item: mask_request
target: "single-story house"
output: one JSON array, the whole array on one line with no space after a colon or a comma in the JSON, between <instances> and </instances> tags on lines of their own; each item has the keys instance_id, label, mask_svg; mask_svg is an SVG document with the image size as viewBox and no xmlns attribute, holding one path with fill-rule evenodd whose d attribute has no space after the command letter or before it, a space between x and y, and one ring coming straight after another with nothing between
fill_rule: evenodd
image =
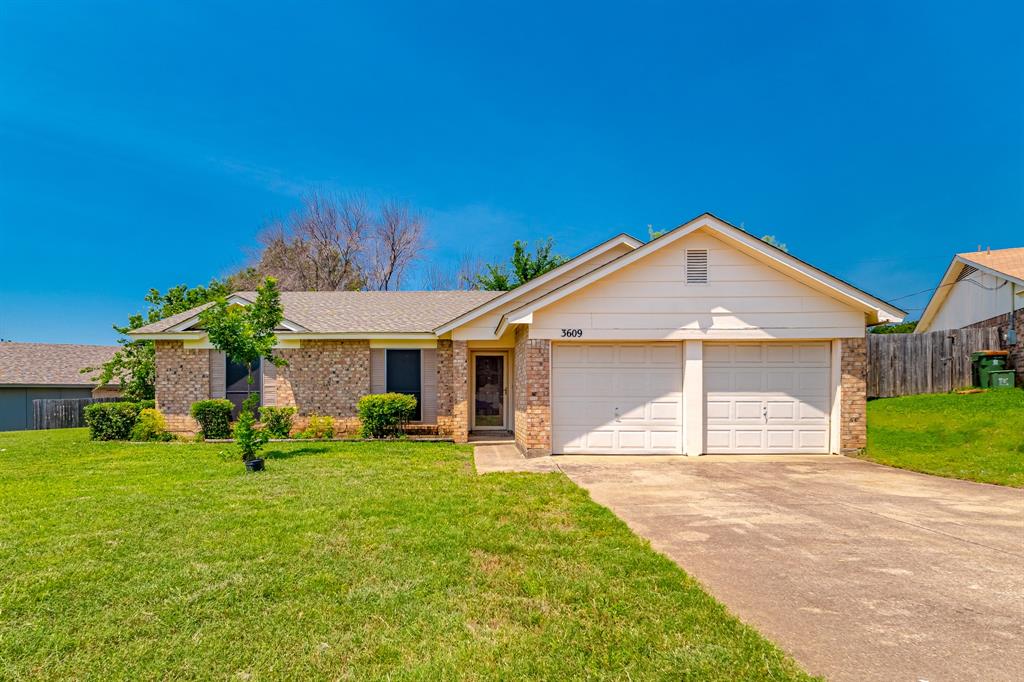
<instances>
[{"instance_id":1,"label":"single-story house","mask_svg":"<svg viewBox=\"0 0 1024 682\"><path fill-rule=\"evenodd\" d=\"M1003 349L1009 350L1012 365L1020 376L1024 378L1024 247L961 253L955 255L928 303L915 330L918 333L964 328L998 328Z\"/></svg>"},{"instance_id":2,"label":"single-story house","mask_svg":"<svg viewBox=\"0 0 1024 682\"><path fill-rule=\"evenodd\" d=\"M33 401L39 399L58 399L104 397L117 397L120 393L120 386L110 385L99 387L89 374L81 374L81 369L100 365L110 360L119 347L100 345L0 342L0 431L33 429Z\"/></svg>"},{"instance_id":3,"label":"single-story house","mask_svg":"<svg viewBox=\"0 0 1024 682\"><path fill-rule=\"evenodd\" d=\"M251 390L261 390L264 404L297 406L300 415L332 415L347 431L357 428L356 403L363 394L390 391L408 392L419 398L418 424L463 443L474 432L509 431L524 454L575 453L699 454L708 453L836 453L865 447L866 326L903 319L905 312L706 213L648 243L620 233L559 267L511 291L283 292L284 322L278 332L278 354L289 362L285 367L266 366L251 389L240 370L213 349L199 324L199 307L136 330L131 334L157 342L157 403L174 429L195 430L188 408L195 400L223 396L239 401ZM242 306L254 299L250 291L230 297Z\"/></svg>"}]
</instances>

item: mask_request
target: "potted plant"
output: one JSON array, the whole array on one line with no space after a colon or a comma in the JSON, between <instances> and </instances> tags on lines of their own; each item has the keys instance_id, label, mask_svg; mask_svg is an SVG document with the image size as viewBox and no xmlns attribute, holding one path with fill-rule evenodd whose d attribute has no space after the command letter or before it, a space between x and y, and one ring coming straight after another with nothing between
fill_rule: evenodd
<instances>
[{"instance_id":1,"label":"potted plant","mask_svg":"<svg viewBox=\"0 0 1024 682\"><path fill-rule=\"evenodd\" d=\"M247 470L251 472L262 471L265 467L264 459L257 457L258 453L269 440L269 435L265 429L257 427L255 412L259 403L259 393L252 393L244 402L233 432L236 444L239 448Z\"/></svg>"}]
</instances>

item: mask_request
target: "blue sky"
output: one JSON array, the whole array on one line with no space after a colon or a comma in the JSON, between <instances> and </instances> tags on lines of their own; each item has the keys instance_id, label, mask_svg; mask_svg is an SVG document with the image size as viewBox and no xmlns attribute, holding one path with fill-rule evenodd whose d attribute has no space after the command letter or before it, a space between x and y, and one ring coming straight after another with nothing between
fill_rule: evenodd
<instances>
[{"instance_id":1,"label":"blue sky","mask_svg":"<svg viewBox=\"0 0 1024 682\"><path fill-rule=\"evenodd\" d=\"M293 209L303 191L313 186L407 200L430 217L431 258L452 259L469 245L484 258L506 257L512 239L554 236L562 253L571 256L622 229L640 236L710 211L757 234L774 233L797 255L882 297L897 297L934 286L953 252L1024 244L1024 12L1020 3L875 2L527 3L265 3L7 2L0 11L0 339L58 342L113 342L110 324L139 309L148 288L201 283L241 265L262 224ZM924 293L895 303L919 309L928 299Z\"/></svg>"}]
</instances>

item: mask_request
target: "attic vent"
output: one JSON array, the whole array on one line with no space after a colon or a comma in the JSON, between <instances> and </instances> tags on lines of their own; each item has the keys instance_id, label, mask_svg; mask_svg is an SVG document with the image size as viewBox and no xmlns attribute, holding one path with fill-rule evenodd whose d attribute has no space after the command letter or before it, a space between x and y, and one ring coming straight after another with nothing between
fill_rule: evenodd
<instances>
[{"instance_id":1,"label":"attic vent","mask_svg":"<svg viewBox=\"0 0 1024 682\"><path fill-rule=\"evenodd\" d=\"M965 265L957 277L955 282L959 282L965 280L978 271L976 267L969 265Z\"/></svg>"},{"instance_id":2,"label":"attic vent","mask_svg":"<svg viewBox=\"0 0 1024 682\"><path fill-rule=\"evenodd\" d=\"M686 249L686 263L685 278L687 284L708 284L708 251L705 249Z\"/></svg>"}]
</instances>

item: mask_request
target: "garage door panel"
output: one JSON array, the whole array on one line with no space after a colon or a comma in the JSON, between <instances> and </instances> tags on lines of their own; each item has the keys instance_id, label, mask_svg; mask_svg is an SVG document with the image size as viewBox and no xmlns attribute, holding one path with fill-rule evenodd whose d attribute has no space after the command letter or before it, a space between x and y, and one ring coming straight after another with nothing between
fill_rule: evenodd
<instances>
[{"instance_id":1,"label":"garage door panel","mask_svg":"<svg viewBox=\"0 0 1024 682\"><path fill-rule=\"evenodd\" d=\"M554 452L597 453L629 452L634 453L673 453L682 451L682 345L677 343L639 344L581 344L557 344L553 345L552 390L552 444Z\"/></svg>"},{"instance_id":2,"label":"garage door panel","mask_svg":"<svg viewBox=\"0 0 1024 682\"><path fill-rule=\"evenodd\" d=\"M705 344L706 451L710 453L801 452L827 452L829 443L830 393L831 374L830 370L831 348L829 342L804 343Z\"/></svg>"}]
</instances>

